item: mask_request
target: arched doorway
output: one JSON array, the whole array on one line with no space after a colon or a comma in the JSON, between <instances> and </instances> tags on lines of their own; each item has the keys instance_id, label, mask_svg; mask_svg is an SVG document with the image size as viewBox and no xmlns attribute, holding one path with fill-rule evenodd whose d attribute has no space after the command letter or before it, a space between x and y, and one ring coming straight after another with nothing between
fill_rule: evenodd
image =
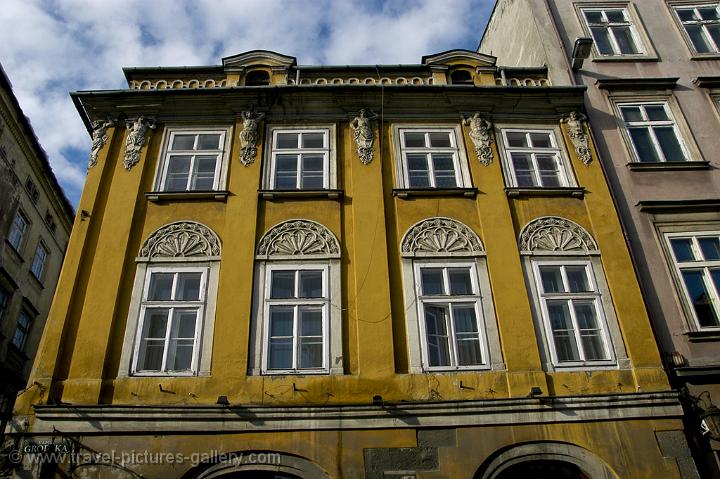
<instances>
[{"instance_id":1,"label":"arched doorway","mask_svg":"<svg viewBox=\"0 0 720 479\"><path fill-rule=\"evenodd\" d=\"M331 479L330 475L317 464L312 461L302 457L282 452L262 450L253 450L249 451L239 451L224 453L187 471L181 479Z\"/></svg>"},{"instance_id":2,"label":"arched doorway","mask_svg":"<svg viewBox=\"0 0 720 479\"><path fill-rule=\"evenodd\" d=\"M520 478L525 479L591 479L577 465L563 461L553 460L536 460L516 464L502 471L497 477L497 479L516 479Z\"/></svg>"},{"instance_id":3,"label":"arched doorway","mask_svg":"<svg viewBox=\"0 0 720 479\"><path fill-rule=\"evenodd\" d=\"M247 470L240 472L225 474L221 477L224 479L302 479L302 477L286 473L273 471L251 470Z\"/></svg>"}]
</instances>

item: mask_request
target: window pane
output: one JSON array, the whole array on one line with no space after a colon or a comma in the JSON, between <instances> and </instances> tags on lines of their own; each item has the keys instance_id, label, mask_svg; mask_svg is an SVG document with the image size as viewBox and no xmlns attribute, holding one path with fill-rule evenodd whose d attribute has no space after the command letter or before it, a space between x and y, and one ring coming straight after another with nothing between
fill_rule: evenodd
<instances>
[{"instance_id":1,"label":"window pane","mask_svg":"<svg viewBox=\"0 0 720 479\"><path fill-rule=\"evenodd\" d=\"M270 306L270 337L293 337L293 330L294 312L293 307L281 306Z\"/></svg>"},{"instance_id":2,"label":"window pane","mask_svg":"<svg viewBox=\"0 0 720 479\"><path fill-rule=\"evenodd\" d=\"M561 270L561 266L540 266L540 273L544 293L564 292L564 288L562 280Z\"/></svg>"},{"instance_id":3,"label":"window pane","mask_svg":"<svg viewBox=\"0 0 720 479\"><path fill-rule=\"evenodd\" d=\"M428 169L427 159L426 155L422 154L408 154L407 159L408 171L427 171Z\"/></svg>"},{"instance_id":4,"label":"window pane","mask_svg":"<svg viewBox=\"0 0 720 479\"><path fill-rule=\"evenodd\" d=\"M570 292L585 292L592 291L589 285L585 266L566 266L566 275Z\"/></svg>"},{"instance_id":5,"label":"window pane","mask_svg":"<svg viewBox=\"0 0 720 479\"><path fill-rule=\"evenodd\" d=\"M278 133L276 139L276 149L294 149L298 147L298 133Z\"/></svg>"},{"instance_id":6,"label":"window pane","mask_svg":"<svg viewBox=\"0 0 720 479\"><path fill-rule=\"evenodd\" d=\"M276 162L275 167L275 187L279 189L293 189L297 188L297 167L298 155L277 155L275 159Z\"/></svg>"},{"instance_id":7,"label":"window pane","mask_svg":"<svg viewBox=\"0 0 720 479\"><path fill-rule=\"evenodd\" d=\"M292 338L271 338L270 340L268 358L268 365L269 369L292 369Z\"/></svg>"},{"instance_id":8,"label":"window pane","mask_svg":"<svg viewBox=\"0 0 720 479\"><path fill-rule=\"evenodd\" d=\"M183 301L198 301L200 298L200 289L202 273L178 273L177 289L176 294L176 299Z\"/></svg>"},{"instance_id":9,"label":"window pane","mask_svg":"<svg viewBox=\"0 0 720 479\"><path fill-rule=\"evenodd\" d=\"M691 40L694 46L698 53L707 53L712 51L710 46L705 37L705 35L700 26L694 26L686 25L686 29Z\"/></svg>"},{"instance_id":10,"label":"window pane","mask_svg":"<svg viewBox=\"0 0 720 479\"><path fill-rule=\"evenodd\" d=\"M645 109L648 119L652 121L670 121L666 111L663 105L646 105Z\"/></svg>"},{"instance_id":11,"label":"window pane","mask_svg":"<svg viewBox=\"0 0 720 479\"><path fill-rule=\"evenodd\" d=\"M629 132L636 149L640 162L659 162L660 160L656 152L647 127L643 127L641 128L628 128Z\"/></svg>"},{"instance_id":12,"label":"window pane","mask_svg":"<svg viewBox=\"0 0 720 479\"><path fill-rule=\"evenodd\" d=\"M322 279L323 273L321 270L304 271L299 271L299 297L304 298L318 298L323 297L323 283Z\"/></svg>"},{"instance_id":13,"label":"window pane","mask_svg":"<svg viewBox=\"0 0 720 479\"><path fill-rule=\"evenodd\" d=\"M712 39L715 43L715 47L717 48L713 49L717 52L720 47L720 25L716 24L714 25L707 25L706 27Z\"/></svg>"},{"instance_id":14,"label":"window pane","mask_svg":"<svg viewBox=\"0 0 720 479\"><path fill-rule=\"evenodd\" d=\"M609 359L605 353L605 350L600 332L595 331L593 332L581 332L581 339L586 361L603 360Z\"/></svg>"},{"instance_id":15,"label":"window pane","mask_svg":"<svg viewBox=\"0 0 720 479\"><path fill-rule=\"evenodd\" d=\"M693 9L683 9L681 10L679 9L677 10L679 18L683 21L690 21L695 20L697 19L695 15L695 13Z\"/></svg>"},{"instance_id":16,"label":"window pane","mask_svg":"<svg viewBox=\"0 0 720 479\"><path fill-rule=\"evenodd\" d=\"M720 260L720 242L718 237L707 237L703 238L698 238L698 240L703 256L705 260Z\"/></svg>"},{"instance_id":17,"label":"window pane","mask_svg":"<svg viewBox=\"0 0 720 479\"><path fill-rule=\"evenodd\" d=\"M173 191L182 191L187 189L188 178L190 174L191 156L178 155L174 155L169 158L166 183L166 190Z\"/></svg>"},{"instance_id":18,"label":"window pane","mask_svg":"<svg viewBox=\"0 0 720 479\"><path fill-rule=\"evenodd\" d=\"M555 155L536 155L536 159L539 171L541 184L544 187L556 187L561 186L561 182L558 167L557 159Z\"/></svg>"},{"instance_id":19,"label":"window pane","mask_svg":"<svg viewBox=\"0 0 720 479\"><path fill-rule=\"evenodd\" d=\"M602 13L599 11L585 11L584 13L586 18L589 23L603 23Z\"/></svg>"},{"instance_id":20,"label":"window pane","mask_svg":"<svg viewBox=\"0 0 720 479\"><path fill-rule=\"evenodd\" d=\"M409 174L409 186L412 188L425 188L430 186L428 172L423 172L411 171Z\"/></svg>"},{"instance_id":21,"label":"window pane","mask_svg":"<svg viewBox=\"0 0 720 479\"><path fill-rule=\"evenodd\" d=\"M152 273L148 295L148 301L157 301L170 300L172 293L172 286L174 274L170 273Z\"/></svg>"},{"instance_id":22,"label":"window pane","mask_svg":"<svg viewBox=\"0 0 720 479\"><path fill-rule=\"evenodd\" d=\"M303 155L301 160L302 162L302 177L301 188L306 189L319 189L323 188L323 155Z\"/></svg>"},{"instance_id":23,"label":"window pane","mask_svg":"<svg viewBox=\"0 0 720 479\"><path fill-rule=\"evenodd\" d=\"M551 137L549 133L530 133L530 138L532 146L536 148L551 148L552 144Z\"/></svg>"},{"instance_id":24,"label":"window pane","mask_svg":"<svg viewBox=\"0 0 720 479\"><path fill-rule=\"evenodd\" d=\"M314 189L322 189L324 185L323 184L323 178L322 174L319 175L311 173L307 173L303 172L301 182L301 189L313 190Z\"/></svg>"},{"instance_id":25,"label":"window pane","mask_svg":"<svg viewBox=\"0 0 720 479\"><path fill-rule=\"evenodd\" d=\"M194 341L185 339L186 340L171 340L170 347L168 353L168 364L167 369L174 371L186 371L191 369L194 345Z\"/></svg>"},{"instance_id":26,"label":"window pane","mask_svg":"<svg viewBox=\"0 0 720 479\"><path fill-rule=\"evenodd\" d=\"M451 147L451 141L449 132L429 132L430 146L437 148L447 147Z\"/></svg>"},{"instance_id":27,"label":"window pane","mask_svg":"<svg viewBox=\"0 0 720 479\"><path fill-rule=\"evenodd\" d=\"M478 333L477 320L476 321L475 306L472 304L466 304L458 305L454 303L453 307L454 325L456 334Z\"/></svg>"},{"instance_id":28,"label":"window pane","mask_svg":"<svg viewBox=\"0 0 720 479\"><path fill-rule=\"evenodd\" d=\"M425 134L421 132L404 132L405 147L425 147Z\"/></svg>"},{"instance_id":29,"label":"window pane","mask_svg":"<svg viewBox=\"0 0 720 479\"><path fill-rule=\"evenodd\" d=\"M197 150L216 150L221 148L220 144L221 134L201 134L198 139L198 143Z\"/></svg>"},{"instance_id":30,"label":"window pane","mask_svg":"<svg viewBox=\"0 0 720 479\"><path fill-rule=\"evenodd\" d=\"M447 308L442 306L425 304L425 316L428 350L428 358L429 366L450 366L450 361L449 346L446 326Z\"/></svg>"},{"instance_id":31,"label":"window pane","mask_svg":"<svg viewBox=\"0 0 720 479\"><path fill-rule=\"evenodd\" d=\"M193 150L194 146L195 136L194 134L185 135L182 134L178 135L174 135L171 150Z\"/></svg>"},{"instance_id":32,"label":"window pane","mask_svg":"<svg viewBox=\"0 0 720 479\"><path fill-rule=\"evenodd\" d=\"M453 155L437 154L433 154L431 155L435 172L435 179L436 187L453 187L457 186L454 169L453 159Z\"/></svg>"},{"instance_id":33,"label":"window pane","mask_svg":"<svg viewBox=\"0 0 720 479\"><path fill-rule=\"evenodd\" d=\"M317 336L321 337L323 335L322 328L323 330L322 319L322 309L319 307L300 307L299 311L300 313L300 336Z\"/></svg>"},{"instance_id":34,"label":"window pane","mask_svg":"<svg viewBox=\"0 0 720 479\"><path fill-rule=\"evenodd\" d=\"M507 143L509 147L528 147L526 134L522 132L506 132Z\"/></svg>"},{"instance_id":35,"label":"window pane","mask_svg":"<svg viewBox=\"0 0 720 479\"><path fill-rule=\"evenodd\" d=\"M169 309L163 308L148 308L146 311L145 318L146 324L144 338L160 338L164 339L166 336L167 316L168 318Z\"/></svg>"},{"instance_id":36,"label":"window pane","mask_svg":"<svg viewBox=\"0 0 720 479\"><path fill-rule=\"evenodd\" d=\"M295 296L295 271L272 271L271 289L271 293L270 297L275 299L280 298L291 298Z\"/></svg>"},{"instance_id":37,"label":"window pane","mask_svg":"<svg viewBox=\"0 0 720 479\"><path fill-rule=\"evenodd\" d=\"M472 283L470 273L470 268L449 268L448 272L450 287L450 295L462 295L473 294Z\"/></svg>"},{"instance_id":38,"label":"window pane","mask_svg":"<svg viewBox=\"0 0 720 479\"><path fill-rule=\"evenodd\" d=\"M445 294L444 290L442 268L421 268L422 288L423 295L440 295Z\"/></svg>"},{"instance_id":39,"label":"window pane","mask_svg":"<svg viewBox=\"0 0 720 479\"><path fill-rule=\"evenodd\" d=\"M603 55L610 55L614 54L613 48L610 39L608 30L606 28L594 27L591 30L592 35L595 40L596 45L599 52Z\"/></svg>"},{"instance_id":40,"label":"window pane","mask_svg":"<svg viewBox=\"0 0 720 479\"><path fill-rule=\"evenodd\" d=\"M720 297L720 268L710 268L709 271L713 282L715 287L716 294Z\"/></svg>"},{"instance_id":41,"label":"window pane","mask_svg":"<svg viewBox=\"0 0 720 479\"><path fill-rule=\"evenodd\" d=\"M715 20L719 19L718 12L716 7L705 7L701 8L698 8L698 12L703 20Z\"/></svg>"},{"instance_id":42,"label":"window pane","mask_svg":"<svg viewBox=\"0 0 720 479\"><path fill-rule=\"evenodd\" d=\"M453 313L455 324L457 357L458 365L473 365L482 364L482 356L481 352L480 341L475 313L475 309L473 305L463 305L453 307Z\"/></svg>"},{"instance_id":43,"label":"window pane","mask_svg":"<svg viewBox=\"0 0 720 479\"><path fill-rule=\"evenodd\" d=\"M572 323L570 317L568 306L566 301L548 301L547 305L552 332L558 361L573 361L581 359L579 353L573 331Z\"/></svg>"},{"instance_id":44,"label":"window pane","mask_svg":"<svg viewBox=\"0 0 720 479\"><path fill-rule=\"evenodd\" d=\"M321 368L323 365L323 346L321 338L300 338L300 349L299 368L303 369L314 368Z\"/></svg>"},{"instance_id":45,"label":"window pane","mask_svg":"<svg viewBox=\"0 0 720 479\"><path fill-rule=\"evenodd\" d=\"M682 275L694 309L701 327L714 327L720 325L720 321L717 314L713 307L710 296L703 279L703 270L683 270Z\"/></svg>"},{"instance_id":46,"label":"window pane","mask_svg":"<svg viewBox=\"0 0 720 479\"><path fill-rule=\"evenodd\" d=\"M579 330L599 330L600 328L597 319L594 303L590 301L575 301L573 304Z\"/></svg>"},{"instance_id":47,"label":"window pane","mask_svg":"<svg viewBox=\"0 0 720 479\"><path fill-rule=\"evenodd\" d=\"M139 362L138 369L146 371L160 371L162 367L162 362L164 350L164 340L146 340L143 344L144 349L141 353L141 359Z\"/></svg>"},{"instance_id":48,"label":"window pane","mask_svg":"<svg viewBox=\"0 0 720 479\"><path fill-rule=\"evenodd\" d=\"M324 133L302 133L302 148L324 148Z\"/></svg>"},{"instance_id":49,"label":"window pane","mask_svg":"<svg viewBox=\"0 0 720 479\"><path fill-rule=\"evenodd\" d=\"M295 173L297 169L297 165L298 155L276 155L276 163L275 167L276 171L281 172L290 172Z\"/></svg>"},{"instance_id":50,"label":"window pane","mask_svg":"<svg viewBox=\"0 0 720 479\"><path fill-rule=\"evenodd\" d=\"M538 186L532 171L532 165L530 157L530 154L520 153L512 153L511 156L512 161L518 186L530 186L528 187Z\"/></svg>"},{"instance_id":51,"label":"window pane","mask_svg":"<svg viewBox=\"0 0 720 479\"><path fill-rule=\"evenodd\" d=\"M205 156L207 155L196 156L196 173L208 173L214 175L216 164L217 156L213 155Z\"/></svg>"},{"instance_id":52,"label":"window pane","mask_svg":"<svg viewBox=\"0 0 720 479\"><path fill-rule=\"evenodd\" d=\"M607 18L609 22L618 23L626 22L626 21L623 10L606 10L605 13Z\"/></svg>"},{"instance_id":53,"label":"window pane","mask_svg":"<svg viewBox=\"0 0 720 479\"><path fill-rule=\"evenodd\" d=\"M174 333L174 338L191 339L195 337L195 329L198 311L197 309L185 309L181 310L175 310L176 331Z\"/></svg>"},{"instance_id":54,"label":"window pane","mask_svg":"<svg viewBox=\"0 0 720 479\"><path fill-rule=\"evenodd\" d=\"M694 253L692 247L692 240L688 238L682 238L680 239L671 239L670 242L677 261L679 262L694 261L695 259Z\"/></svg>"},{"instance_id":55,"label":"window pane","mask_svg":"<svg viewBox=\"0 0 720 479\"><path fill-rule=\"evenodd\" d=\"M643 121L642 113L641 112L640 107L634 106L630 107L621 107L621 111L623 118L626 122L634 122Z\"/></svg>"},{"instance_id":56,"label":"window pane","mask_svg":"<svg viewBox=\"0 0 720 479\"><path fill-rule=\"evenodd\" d=\"M639 53L639 52L636 46L629 27L614 27L612 29L621 54L635 54Z\"/></svg>"},{"instance_id":57,"label":"window pane","mask_svg":"<svg viewBox=\"0 0 720 479\"><path fill-rule=\"evenodd\" d=\"M673 127L667 126L669 127L655 127L654 130L659 143L667 161L685 161L686 159L676 135Z\"/></svg>"}]
</instances>

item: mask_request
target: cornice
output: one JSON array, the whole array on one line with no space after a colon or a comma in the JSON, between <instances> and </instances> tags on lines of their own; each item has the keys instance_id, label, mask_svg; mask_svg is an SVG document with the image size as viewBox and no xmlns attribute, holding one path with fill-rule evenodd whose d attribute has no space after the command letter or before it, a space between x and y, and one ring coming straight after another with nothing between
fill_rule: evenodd
<instances>
[{"instance_id":1,"label":"cornice","mask_svg":"<svg viewBox=\"0 0 720 479\"><path fill-rule=\"evenodd\" d=\"M678 77L670 78L608 78L595 80L598 88L608 90L626 90L630 91L641 90L673 90L677 85Z\"/></svg>"}]
</instances>

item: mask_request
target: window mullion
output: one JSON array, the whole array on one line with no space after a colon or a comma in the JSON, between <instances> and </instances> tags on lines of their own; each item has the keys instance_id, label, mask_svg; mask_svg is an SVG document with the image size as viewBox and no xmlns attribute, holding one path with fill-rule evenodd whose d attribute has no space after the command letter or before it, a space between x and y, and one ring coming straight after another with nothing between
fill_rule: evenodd
<instances>
[{"instance_id":1,"label":"window mullion","mask_svg":"<svg viewBox=\"0 0 720 479\"><path fill-rule=\"evenodd\" d=\"M302 181L302 161L303 153L299 152L295 154L297 155L296 159L296 187L297 189L301 189Z\"/></svg>"},{"instance_id":2,"label":"window mullion","mask_svg":"<svg viewBox=\"0 0 720 479\"><path fill-rule=\"evenodd\" d=\"M169 352L170 344L170 339L173 325L174 321L174 316L175 308L171 307L168 311L168 317L167 321L163 352L163 357L160 371L165 372L167 371L167 361Z\"/></svg>"},{"instance_id":3,"label":"window mullion","mask_svg":"<svg viewBox=\"0 0 720 479\"><path fill-rule=\"evenodd\" d=\"M653 143L653 145L659 158L663 162L667 162L667 159L660 145L655 132L654 126L650 126L649 128L650 137ZM673 128L675 134L677 133Z\"/></svg>"},{"instance_id":4,"label":"window mullion","mask_svg":"<svg viewBox=\"0 0 720 479\"><path fill-rule=\"evenodd\" d=\"M720 321L720 300L713 281L708 267L704 267L702 270L703 281L705 285L706 290L710 296L710 301L717 316Z\"/></svg>"},{"instance_id":5,"label":"window mullion","mask_svg":"<svg viewBox=\"0 0 720 479\"><path fill-rule=\"evenodd\" d=\"M432 188L436 187L436 183L435 172L433 163L432 158L432 151L427 151L429 152L425 153L427 166L428 168L428 173L430 185Z\"/></svg>"},{"instance_id":6,"label":"window mullion","mask_svg":"<svg viewBox=\"0 0 720 479\"><path fill-rule=\"evenodd\" d=\"M573 332L580 357L580 361L585 361L586 359L584 350L581 339L581 336L577 319L574 308L574 299L568 299L568 309L573 327Z\"/></svg>"},{"instance_id":7,"label":"window mullion","mask_svg":"<svg viewBox=\"0 0 720 479\"><path fill-rule=\"evenodd\" d=\"M452 305L449 301L447 304L448 314L446 328L447 328L450 357L451 364L449 366L457 368L459 364L457 356L456 343L457 339L455 330L454 325L454 313Z\"/></svg>"},{"instance_id":8,"label":"window mullion","mask_svg":"<svg viewBox=\"0 0 720 479\"><path fill-rule=\"evenodd\" d=\"M292 366L292 370L299 370L299 359L298 357L300 353L299 348L299 305L295 304L293 308L293 327L292 350L293 357Z\"/></svg>"},{"instance_id":9,"label":"window mullion","mask_svg":"<svg viewBox=\"0 0 720 479\"><path fill-rule=\"evenodd\" d=\"M536 152L532 151L530 154L532 169L531 173L533 176L538 187L543 187L539 171L539 166L537 161Z\"/></svg>"}]
</instances>

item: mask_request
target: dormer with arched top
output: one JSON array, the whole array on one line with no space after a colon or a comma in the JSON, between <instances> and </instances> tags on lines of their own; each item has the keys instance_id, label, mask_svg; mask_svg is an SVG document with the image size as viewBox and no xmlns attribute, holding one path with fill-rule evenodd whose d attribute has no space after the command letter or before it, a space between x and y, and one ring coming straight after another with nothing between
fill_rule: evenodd
<instances>
[{"instance_id":1,"label":"dormer with arched top","mask_svg":"<svg viewBox=\"0 0 720 479\"><path fill-rule=\"evenodd\" d=\"M287 85L289 72L298 64L295 57L289 56L266 50L253 50L224 58L222 60L224 70L228 75L230 83L245 86Z\"/></svg>"},{"instance_id":2,"label":"dormer with arched top","mask_svg":"<svg viewBox=\"0 0 720 479\"><path fill-rule=\"evenodd\" d=\"M493 85L495 81L495 68L496 58L491 56L467 50L456 49L422 57L422 64L431 68L435 84L468 85Z\"/></svg>"}]
</instances>

